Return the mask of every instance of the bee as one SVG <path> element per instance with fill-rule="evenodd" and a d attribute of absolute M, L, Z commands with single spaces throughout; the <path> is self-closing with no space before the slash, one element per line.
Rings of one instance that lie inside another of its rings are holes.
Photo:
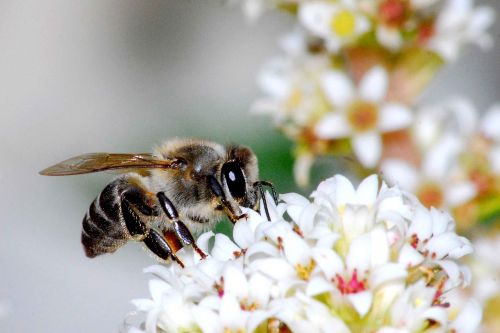
<path fill-rule="evenodd" d="M 182 246 L 191 246 L 203 259 L 207 256 L 197 245 L 191 232 L 199 232 L 213 227 L 217 221 L 226 216 L 234 223 L 247 215 L 242 213 L 240 206 L 257 209 L 261 198 L 268 220 L 270 219 L 264 192 L 265 185 L 271 189 L 273 200 L 277 203 L 277 196 L 274 186 L 269 182 L 259 180 L 257 158 L 250 148 L 239 145 L 224 146 L 214 142 L 195 139 L 171 139 L 156 147 L 153 153 L 133 154 L 98 153 L 83 154 L 66 160 L 40 171 L 40 175 L 53 176 L 62 176 L 83 174 L 104 171 L 117 171 L 122 173 L 108 184 L 91 204 L 83 219 L 81 241 L 86 255 L 92 258 L 105 253 L 112 253 L 131 240 L 143 242 L 150 251 L 161 260 L 172 260 L 184 267 L 182 262 L 175 254 Z"/>

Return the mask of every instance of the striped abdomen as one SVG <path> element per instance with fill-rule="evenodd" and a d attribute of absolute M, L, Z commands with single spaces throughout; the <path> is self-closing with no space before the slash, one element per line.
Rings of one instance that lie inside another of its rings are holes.
<path fill-rule="evenodd" d="M 88 211 L 83 220 L 81 240 L 87 257 L 94 257 L 101 254 L 114 252 L 132 238 L 123 222 L 122 201 L 122 192 L 129 186 L 126 178 L 120 177 L 106 186 L 106 187 L 92 203 Z"/>

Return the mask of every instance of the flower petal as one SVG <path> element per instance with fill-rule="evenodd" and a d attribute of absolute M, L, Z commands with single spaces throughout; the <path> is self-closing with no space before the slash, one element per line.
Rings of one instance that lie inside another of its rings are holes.
<path fill-rule="evenodd" d="M 379 134 L 375 132 L 368 132 L 366 133 L 358 133 L 351 139 L 352 143 L 354 152 L 356 156 L 359 160 L 361 164 L 367 168 L 374 168 L 377 164 L 380 159 L 382 151 L 382 144 L 381 139 Z"/>
<path fill-rule="evenodd" d="M 347 298 L 361 317 L 364 317 L 369 310 L 372 304 L 373 296 L 371 291 L 367 290 L 365 291 L 347 295 Z"/>
<path fill-rule="evenodd" d="M 382 132 L 386 132 L 399 130 L 409 126 L 411 124 L 413 117 L 411 110 L 407 107 L 401 104 L 393 103 L 387 103 L 381 107 L 380 111 L 379 120 L 379 127 Z"/>
<path fill-rule="evenodd" d="M 321 80 L 321 85 L 325 94 L 327 98 L 334 107 L 339 108 L 345 107 L 349 103 L 354 99 L 355 90 L 352 82 L 344 73 L 337 71 L 330 71 L 323 76 Z"/>
<path fill-rule="evenodd" d="M 325 139 L 336 139 L 346 137 L 350 135 L 351 131 L 350 127 L 348 123 L 343 115 L 339 113 L 329 113 L 316 125 L 315 130 L 316 135 L 320 138 Z"/>
<path fill-rule="evenodd" d="M 386 70 L 380 66 L 376 66 L 371 69 L 365 74 L 360 83 L 359 92 L 361 98 L 367 101 L 376 102 L 381 102 L 385 97 L 387 92 L 388 82 L 388 76 Z"/>

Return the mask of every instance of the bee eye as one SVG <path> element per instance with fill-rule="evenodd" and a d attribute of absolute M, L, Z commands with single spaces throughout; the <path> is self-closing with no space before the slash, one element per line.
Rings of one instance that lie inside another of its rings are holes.
<path fill-rule="evenodd" d="M 246 193 L 246 182 L 244 174 L 241 168 L 237 162 L 226 162 L 222 167 L 222 175 L 224 179 L 233 198 L 243 198 Z"/>

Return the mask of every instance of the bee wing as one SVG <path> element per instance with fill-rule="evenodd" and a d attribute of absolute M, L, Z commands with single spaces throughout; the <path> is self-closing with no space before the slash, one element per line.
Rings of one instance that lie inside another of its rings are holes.
<path fill-rule="evenodd" d="M 122 154 L 100 153 L 91 153 L 87 154 L 79 155 L 63 161 L 45 169 L 39 172 L 41 175 L 52 176 L 60 176 L 84 174 L 89 173 L 112 170 L 122 171 L 130 171 L 134 169 L 151 169 L 156 168 L 173 169 L 178 168 L 180 161 L 176 159 L 159 159 L 151 154 Z"/>

